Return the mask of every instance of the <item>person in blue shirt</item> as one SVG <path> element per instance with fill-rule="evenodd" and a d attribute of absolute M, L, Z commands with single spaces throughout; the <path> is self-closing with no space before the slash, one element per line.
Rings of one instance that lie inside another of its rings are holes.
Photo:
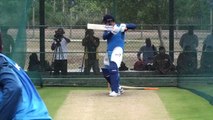
<path fill-rule="evenodd" d="M 46 106 L 36 90 L 33 84 L 28 76 L 23 69 L 18 66 L 14 61 L 2 54 L 0 54 L 0 120 L 51 120 L 52 118 L 50 117 L 47 109 Z"/>
<path fill-rule="evenodd" d="M 156 55 L 157 55 L 157 51 L 156 48 L 152 43 L 150 38 L 146 38 L 145 43 L 147 44 L 145 45 L 140 48 L 138 54 L 137 52 L 137 56 L 138 60 L 143 62 L 143 67 L 140 69 L 145 70 L 154 70 L 153 65 L 153 61 Z M 142 57 L 141 55 L 142 53 Z"/>
<path fill-rule="evenodd" d="M 103 39 L 106 40 L 107 40 L 107 51 L 104 58 L 104 64 L 105 66 L 102 70 L 104 77 L 108 82 L 110 85 L 111 90 L 109 94 L 109 96 L 115 97 L 121 94 L 121 88 L 119 85 L 120 80 L 119 75 L 119 69 L 118 69 L 120 66 L 123 58 L 123 54 L 125 43 L 125 32 L 129 29 L 135 29 L 137 25 L 133 24 L 126 24 L 122 23 L 120 24 L 116 24 L 115 21 L 114 17 L 110 15 L 105 15 L 103 18 L 103 23 L 108 26 L 112 26 L 112 29 L 111 29 L 104 31 L 103 35 Z"/>

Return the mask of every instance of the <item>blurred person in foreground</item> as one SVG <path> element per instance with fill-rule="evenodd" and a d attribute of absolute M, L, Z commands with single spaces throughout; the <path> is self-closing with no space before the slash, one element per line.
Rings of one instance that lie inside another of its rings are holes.
<path fill-rule="evenodd" d="M 2 52 L 2 35 L 1 34 L 2 34 L 0 30 L 0 52 L 1 54 Z"/>
<path fill-rule="evenodd" d="M 50 117 L 47 109 L 45 104 L 39 95 L 30 79 L 23 69 L 19 67 L 17 63 L 14 62 L 14 61 L 2 54 L 0 54 L 0 120 L 51 120 L 51 117 Z"/>
<path fill-rule="evenodd" d="M 121 64 L 123 58 L 123 54 L 125 41 L 125 32 L 129 29 L 135 29 L 137 25 L 133 24 L 126 24 L 122 23 L 120 24 L 116 24 L 115 21 L 114 17 L 110 15 L 105 15 L 103 18 L 102 22 L 106 25 L 108 26 L 112 26 L 112 29 L 111 29 L 104 31 L 103 35 L 103 39 L 106 40 L 107 40 L 107 51 L 104 58 L 104 64 L 105 66 L 102 70 L 104 77 L 108 82 L 110 85 L 111 91 L 108 96 L 115 97 L 121 94 L 122 92 L 122 90 L 119 84 L 120 80 L 119 73 L 119 68 Z"/>

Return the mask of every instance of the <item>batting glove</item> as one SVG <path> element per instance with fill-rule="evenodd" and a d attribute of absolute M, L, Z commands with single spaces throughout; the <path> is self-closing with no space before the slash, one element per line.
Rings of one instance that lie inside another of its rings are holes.
<path fill-rule="evenodd" d="M 112 31 L 111 29 L 111 33 L 116 34 L 119 32 L 120 32 L 121 29 L 120 26 L 114 25 Z"/>
<path fill-rule="evenodd" d="M 127 29 L 126 24 L 120 24 L 120 30 L 121 32 L 125 32 Z"/>

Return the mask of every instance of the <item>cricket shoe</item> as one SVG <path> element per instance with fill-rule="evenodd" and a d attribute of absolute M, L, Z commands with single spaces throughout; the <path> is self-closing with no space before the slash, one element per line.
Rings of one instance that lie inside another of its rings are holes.
<path fill-rule="evenodd" d="M 114 91 L 113 91 L 108 95 L 111 97 L 117 97 L 119 94 Z"/>
<path fill-rule="evenodd" d="M 119 85 L 118 93 L 123 94 L 124 93 L 124 89 L 120 86 Z"/>

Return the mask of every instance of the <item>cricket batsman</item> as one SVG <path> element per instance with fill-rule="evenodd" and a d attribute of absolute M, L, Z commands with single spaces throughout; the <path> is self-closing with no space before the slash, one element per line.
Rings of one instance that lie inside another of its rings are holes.
<path fill-rule="evenodd" d="M 49 116 L 48 111 L 43 101 L 39 95 L 30 79 L 23 69 L 22 69 L 13 61 L 4 55 L 0 53 L 0 120 L 49 120 L 53 119 Z"/>
<path fill-rule="evenodd" d="M 110 15 L 105 15 L 103 18 L 102 22 L 106 25 L 108 26 L 112 26 L 114 27 L 110 30 L 108 30 L 104 31 L 103 35 L 103 39 L 106 40 L 107 40 L 107 51 L 104 58 L 104 64 L 105 68 L 102 68 L 102 70 L 104 77 L 108 82 L 110 85 L 111 91 L 108 96 L 115 97 L 121 94 L 121 92 L 122 92 L 119 84 L 120 80 L 119 75 L 119 68 L 123 58 L 123 54 L 125 42 L 125 32 L 129 29 L 135 29 L 137 25 L 133 24 L 123 24 L 125 23 L 120 24 L 116 24 L 115 21 L 114 17 Z"/>

